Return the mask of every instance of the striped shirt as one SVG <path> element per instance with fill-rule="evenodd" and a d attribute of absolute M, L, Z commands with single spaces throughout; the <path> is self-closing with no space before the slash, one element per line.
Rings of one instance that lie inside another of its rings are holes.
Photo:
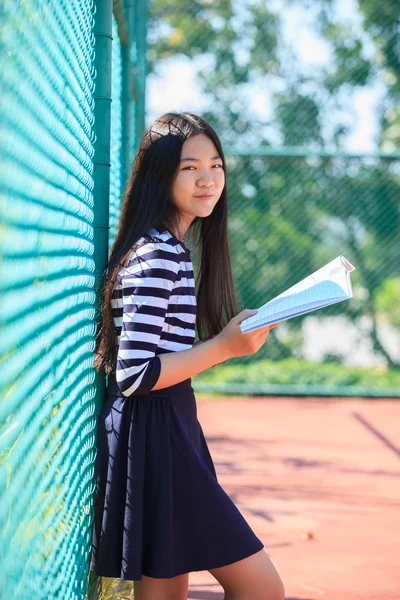
<path fill-rule="evenodd" d="M 118 387 L 124 396 L 149 393 L 159 379 L 161 368 L 159 354 L 179 351 L 192 348 L 195 337 L 196 303 L 194 275 L 189 249 L 167 230 L 162 232 L 153 228 L 143 237 L 138 240 L 139 247 L 131 253 L 127 266 L 120 269 L 112 294 L 111 305 L 118 343 L 118 351 L 115 377 Z"/>

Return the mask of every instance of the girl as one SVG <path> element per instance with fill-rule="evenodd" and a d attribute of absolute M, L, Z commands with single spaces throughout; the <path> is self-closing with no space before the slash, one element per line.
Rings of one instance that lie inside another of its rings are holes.
<path fill-rule="evenodd" d="M 261 542 L 218 482 L 213 462 L 199 421 L 191 377 L 232 357 L 255 353 L 264 343 L 272 326 L 242 335 L 239 324 L 257 311 L 245 309 L 238 315 L 230 264 L 227 230 L 227 199 L 225 159 L 219 138 L 208 122 L 190 113 L 169 113 L 161 116 L 146 129 L 136 154 L 132 173 L 124 194 L 119 230 L 111 250 L 106 272 L 102 322 L 97 339 L 95 367 L 108 375 L 108 386 L 98 425 L 98 451 L 96 461 L 96 492 L 91 569 L 99 575 L 134 581 L 135 600 L 183 600 L 187 598 L 189 572 L 208 570 L 224 588 L 226 600 L 283 600 L 283 585 Z M 196 280 L 197 300 L 190 251 L 183 236 L 189 232 L 200 251 L 200 262 Z M 200 341 L 194 345 L 196 327 Z"/>

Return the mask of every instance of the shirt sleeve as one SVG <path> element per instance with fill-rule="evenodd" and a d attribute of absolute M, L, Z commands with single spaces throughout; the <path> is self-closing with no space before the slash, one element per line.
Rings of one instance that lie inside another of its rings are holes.
<path fill-rule="evenodd" d="M 167 311 L 169 298 L 179 273 L 180 265 L 179 257 L 173 247 L 164 243 L 148 242 L 134 252 L 128 266 L 123 270 L 121 279 L 123 307 L 122 322 L 117 359 L 116 372 L 116 382 L 123 395 L 127 397 L 133 394 L 144 394 L 149 393 L 159 379 L 161 368 L 160 360 L 156 353 Z"/>

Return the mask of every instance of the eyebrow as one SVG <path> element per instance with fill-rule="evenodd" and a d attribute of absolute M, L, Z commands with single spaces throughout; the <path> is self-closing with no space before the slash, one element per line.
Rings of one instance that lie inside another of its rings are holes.
<path fill-rule="evenodd" d="M 198 159 L 191 157 L 182 158 L 180 162 L 190 161 L 194 161 L 199 162 L 199 159 Z M 213 157 L 209 160 L 211 161 L 219 159 L 222 160 L 221 156 L 217 155 Z"/>

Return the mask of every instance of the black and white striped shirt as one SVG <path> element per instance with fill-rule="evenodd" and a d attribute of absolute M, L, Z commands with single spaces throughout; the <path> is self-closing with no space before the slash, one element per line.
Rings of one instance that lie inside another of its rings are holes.
<path fill-rule="evenodd" d="M 194 274 L 189 249 L 168 230 L 162 232 L 153 228 L 137 242 L 139 247 L 130 255 L 128 265 L 120 270 L 113 290 L 111 304 L 118 342 L 118 349 L 116 369 L 116 382 L 123 395 L 127 397 L 133 394 L 148 394 L 156 383 L 160 375 L 161 365 L 158 355 L 163 353 L 181 351 L 192 347 L 195 339 L 196 305 Z"/>

